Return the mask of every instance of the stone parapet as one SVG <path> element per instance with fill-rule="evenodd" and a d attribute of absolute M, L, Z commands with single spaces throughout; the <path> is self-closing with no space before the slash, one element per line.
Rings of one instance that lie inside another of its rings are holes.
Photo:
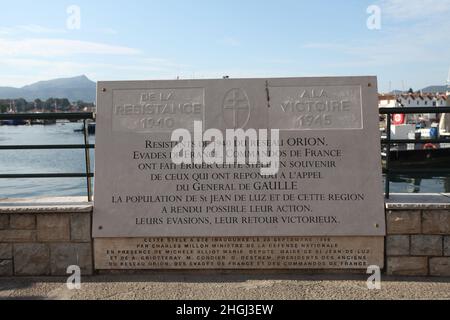
<path fill-rule="evenodd" d="M 386 203 L 386 219 L 387 227 L 386 248 L 386 271 L 388 275 L 411 276 L 450 276 L 450 198 L 448 194 L 431 195 L 395 195 Z"/>
<path fill-rule="evenodd" d="M 27 205 L 19 202 L 13 205 L 9 203 L 0 207 L 0 276 L 61 276 L 66 275 L 67 266 L 74 265 L 80 266 L 82 274 L 89 275 L 93 273 L 92 241 L 91 230 L 92 204 L 75 204 L 50 203 L 41 204 L 31 203 Z"/>
<path fill-rule="evenodd" d="M 82 202 L 66 204 L 50 202 L 46 203 L 0 203 L 0 276 L 61 276 L 66 275 L 67 266 L 78 265 L 85 276 L 94 273 L 93 242 L 91 234 L 92 204 Z M 401 196 L 402 200 L 393 197 L 386 203 L 386 223 L 387 235 L 385 241 L 385 263 L 384 270 L 386 274 L 400 276 L 427 276 L 450 277 L 450 197 L 433 195 L 413 201 L 411 196 Z"/>

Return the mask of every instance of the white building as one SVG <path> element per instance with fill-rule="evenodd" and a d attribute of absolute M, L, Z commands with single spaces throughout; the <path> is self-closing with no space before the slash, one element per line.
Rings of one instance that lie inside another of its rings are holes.
<path fill-rule="evenodd" d="M 398 96 L 398 102 L 401 107 L 442 107 L 447 105 L 447 94 L 434 94 L 412 93 L 408 93 L 406 94 L 402 94 Z"/>
<path fill-rule="evenodd" d="M 379 94 L 379 108 L 402 107 L 442 107 L 446 106 L 449 101 L 450 97 L 450 85 L 447 94 L 433 94 L 411 93 L 402 94 L 397 96 L 390 94 Z"/>
<path fill-rule="evenodd" d="M 399 105 L 403 107 L 412 107 L 410 108 L 419 107 L 443 107 L 447 106 L 447 94 L 434 94 L 412 93 L 403 94 L 398 97 Z M 426 122 L 439 122 L 439 114 L 433 113 L 429 114 L 422 114 L 416 115 L 416 120 L 418 116 L 418 118 Z M 408 119 L 414 119 L 414 115 L 413 117 L 408 117 Z"/>
<path fill-rule="evenodd" d="M 379 94 L 379 108 L 406 107 L 406 108 L 423 107 L 444 107 L 450 104 L 450 92 L 446 94 L 416 93 L 408 93 L 397 95 L 397 96 L 389 94 Z M 422 120 L 426 122 L 435 122 L 439 121 L 439 114 L 420 114 L 416 115 L 407 115 L 407 122 L 415 122 L 418 120 Z"/>
<path fill-rule="evenodd" d="M 379 108 L 392 108 L 397 107 L 399 106 L 397 100 L 396 96 L 391 94 L 380 94 L 379 97 Z"/>

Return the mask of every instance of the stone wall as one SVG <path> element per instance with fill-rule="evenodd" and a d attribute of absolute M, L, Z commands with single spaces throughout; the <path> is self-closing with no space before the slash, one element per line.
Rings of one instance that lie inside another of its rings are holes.
<path fill-rule="evenodd" d="M 10 206 L 6 207 L 0 206 L 0 276 L 61 276 L 66 275 L 66 268 L 71 265 L 76 265 L 80 266 L 84 275 L 89 275 L 93 273 L 93 255 L 92 250 L 91 227 L 92 205 L 85 204 L 77 206 L 38 206 L 26 207 Z M 385 270 L 388 275 L 409 276 L 450 276 L 450 204 L 412 204 L 408 205 L 392 202 L 387 204 L 386 219 L 387 226 Z"/>
<path fill-rule="evenodd" d="M 388 204 L 386 214 L 387 231 L 386 244 L 386 272 L 388 275 L 411 276 L 450 276 L 450 208 L 448 204 Z"/>
<path fill-rule="evenodd" d="M 29 208 L 25 210 L 0 210 L 0 276 L 57 276 L 66 275 L 67 266 L 76 265 L 80 266 L 82 274 L 89 275 L 93 273 L 93 263 L 91 233 L 91 210 L 83 212 L 67 212 L 47 213 L 37 209 L 33 213 L 33 209 Z"/>

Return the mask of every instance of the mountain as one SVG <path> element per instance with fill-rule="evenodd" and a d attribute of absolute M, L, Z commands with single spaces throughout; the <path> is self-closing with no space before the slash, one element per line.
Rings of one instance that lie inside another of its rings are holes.
<path fill-rule="evenodd" d="M 20 88 L 4 87 L 0 87 L 0 99 L 12 99 L 23 98 L 29 101 L 37 99 L 45 100 L 49 98 L 66 98 L 72 101 L 82 100 L 86 102 L 95 102 L 96 92 L 96 83 L 87 78 L 85 75 L 76 77 L 55 79 L 47 81 L 42 81 Z"/>
<path fill-rule="evenodd" d="M 422 92 L 427 93 L 445 93 L 447 90 L 447 86 L 443 85 L 445 86 L 429 86 L 425 88 L 422 89 Z"/>
<path fill-rule="evenodd" d="M 14 99 L 23 98 L 29 101 L 37 99 L 45 100 L 49 98 L 66 98 L 72 101 L 82 100 L 86 102 L 95 102 L 96 96 L 96 83 L 87 78 L 85 75 L 69 78 L 63 78 L 39 82 L 19 88 L 7 87 L 0 87 L 0 99 Z M 442 93 L 447 91 L 447 86 L 444 85 L 430 86 L 422 89 L 422 92 L 427 93 Z M 404 92 L 400 90 L 395 90 L 390 93 L 393 94 L 400 94 Z"/>
<path fill-rule="evenodd" d="M 429 86 L 424 88 L 419 91 L 422 91 L 424 93 L 444 93 L 448 90 L 446 85 L 435 85 L 433 86 Z M 390 93 L 398 95 L 404 93 L 404 91 L 400 90 L 395 90 Z M 416 90 L 415 91 L 416 93 Z"/>

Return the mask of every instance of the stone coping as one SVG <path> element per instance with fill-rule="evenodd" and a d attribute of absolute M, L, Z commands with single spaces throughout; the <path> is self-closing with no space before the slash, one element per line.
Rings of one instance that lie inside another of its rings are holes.
<path fill-rule="evenodd" d="M 93 203 L 87 201 L 87 197 L 46 197 L 44 198 L 38 198 L 16 199 L 10 198 L 0 199 L 0 214 L 3 213 L 84 213 L 91 212 L 93 208 Z M 436 209 L 450 209 L 450 193 L 432 194 L 404 194 L 391 194 L 390 199 L 385 200 L 386 209 Z"/>
<path fill-rule="evenodd" d="M 386 209 L 424 209 L 442 209 L 440 210 L 450 209 L 450 193 L 432 194 L 419 194 L 403 193 L 401 194 L 391 194 L 389 199 L 385 200 Z"/>
<path fill-rule="evenodd" d="M 85 213 L 92 212 L 93 207 L 93 203 L 87 201 L 87 197 L 48 197 L 44 198 L 38 198 L 16 199 L 9 198 L 5 199 L 0 199 L 0 214 L 3 213 Z"/>

